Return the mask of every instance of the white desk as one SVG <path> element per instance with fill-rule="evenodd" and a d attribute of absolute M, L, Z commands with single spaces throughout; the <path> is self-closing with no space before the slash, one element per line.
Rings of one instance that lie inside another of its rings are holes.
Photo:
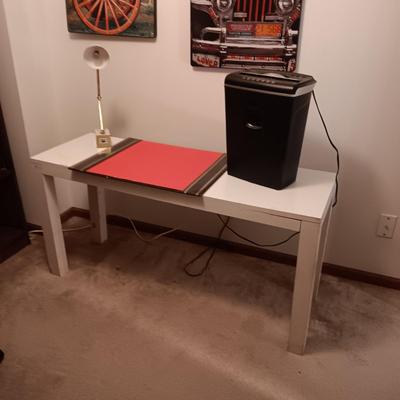
<path fill-rule="evenodd" d="M 299 170 L 297 181 L 286 189 L 278 191 L 253 184 L 225 174 L 214 183 L 202 197 L 196 197 L 73 171 L 68 168 L 96 154 L 95 139 L 94 134 L 88 134 L 32 157 L 33 165 L 42 173 L 47 210 L 43 226 L 46 249 L 50 271 L 55 274 L 61 276 L 68 272 L 68 264 L 55 189 L 55 177 L 87 184 L 92 225 L 93 240 L 100 243 L 107 241 L 107 232 L 104 189 L 112 190 L 191 208 L 224 215 L 299 232 L 300 236 L 296 272 L 288 350 L 298 354 L 303 354 L 306 342 L 313 298 L 317 295 L 331 213 L 331 207 L 335 185 L 335 177 L 333 173 L 303 169 Z M 113 138 L 114 145 L 123 139 Z"/>

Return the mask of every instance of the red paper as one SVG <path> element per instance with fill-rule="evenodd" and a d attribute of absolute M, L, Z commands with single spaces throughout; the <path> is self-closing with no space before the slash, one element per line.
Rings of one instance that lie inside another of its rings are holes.
<path fill-rule="evenodd" d="M 88 172 L 116 178 L 180 191 L 183 191 L 199 177 L 224 154 L 223 153 L 213 152 L 162 144 L 153 142 L 141 141 L 88 169 Z"/>

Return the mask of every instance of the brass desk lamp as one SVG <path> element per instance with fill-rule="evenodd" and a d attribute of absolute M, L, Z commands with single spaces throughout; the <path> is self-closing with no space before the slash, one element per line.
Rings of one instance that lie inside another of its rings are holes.
<path fill-rule="evenodd" d="M 99 118 L 100 125 L 100 129 L 95 129 L 96 136 L 96 140 L 97 148 L 104 152 L 110 152 L 112 147 L 110 131 L 104 128 L 104 124 L 102 108 L 102 98 L 101 93 L 100 74 L 100 70 L 104 69 L 107 65 L 109 61 L 110 57 L 107 51 L 103 48 L 99 46 L 91 46 L 84 51 L 84 59 L 89 67 L 96 71 L 97 91 L 97 99 Z"/>

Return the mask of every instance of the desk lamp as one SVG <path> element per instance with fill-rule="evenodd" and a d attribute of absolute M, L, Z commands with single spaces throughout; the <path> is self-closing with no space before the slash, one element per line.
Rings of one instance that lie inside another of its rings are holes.
<path fill-rule="evenodd" d="M 96 136 L 96 140 L 97 148 L 105 152 L 110 152 L 112 147 L 110 131 L 104 128 L 103 114 L 102 109 L 102 101 L 100 79 L 100 70 L 104 69 L 107 65 L 110 57 L 107 51 L 103 48 L 99 46 L 92 46 L 87 48 L 84 52 L 84 59 L 89 67 L 96 71 L 97 91 L 97 98 L 100 128 L 95 130 Z"/>

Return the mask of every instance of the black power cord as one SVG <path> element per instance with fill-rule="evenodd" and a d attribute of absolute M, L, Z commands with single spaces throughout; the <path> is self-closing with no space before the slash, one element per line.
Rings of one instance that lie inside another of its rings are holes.
<path fill-rule="evenodd" d="M 339 151 L 337 147 L 332 140 L 330 135 L 326 124 L 320 109 L 316 96 L 315 92 L 313 89 L 312 94 L 313 98 L 319 115 L 325 130 L 328 139 L 331 145 L 334 149 L 336 153 L 337 169 L 336 175 L 335 178 L 336 185 L 335 192 L 335 199 L 332 208 L 336 206 L 338 201 L 339 182 L 340 162 L 340 155 Z"/>
<path fill-rule="evenodd" d="M 270 244 L 261 244 L 254 241 L 245 237 L 234 230 L 230 227 L 226 225 L 226 228 L 239 238 L 259 247 L 276 247 L 286 243 L 296 236 L 299 235 L 299 232 L 296 232 L 291 235 L 286 239 L 282 241 Z M 221 215 L 217 214 L 218 218 L 223 222 Z"/>
<path fill-rule="evenodd" d="M 204 274 L 207 270 L 214 256 L 217 249 L 217 246 L 230 220 L 229 216 L 226 221 L 222 221 L 223 225 L 219 232 L 217 237 L 213 246 L 208 247 L 202 251 L 195 257 L 184 266 L 184 271 L 188 276 L 193 277 L 198 277 Z M 200 271 L 196 272 L 190 272 L 188 268 L 209 251 L 211 252 L 204 266 Z"/>
<path fill-rule="evenodd" d="M 198 277 L 203 275 L 208 269 L 217 249 L 217 246 L 226 228 L 239 238 L 259 247 L 276 247 L 286 243 L 299 234 L 299 232 L 294 233 L 284 240 L 275 243 L 267 244 L 261 244 L 254 241 L 245 237 L 237 232 L 228 225 L 230 221 L 230 217 L 229 216 L 225 222 L 221 215 L 217 214 L 217 216 L 221 222 L 222 226 L 218 236 L 216 239 L 214 246 L 206 248 L 202 251 L 195 257 L 184 266 L 184 271 L 188 276 L 193 277 Z M 211 252 L 208 258 L 204 267 L 198 272 L 190 272 L 189 267 L 198 260 L 209 251 Z"/>

